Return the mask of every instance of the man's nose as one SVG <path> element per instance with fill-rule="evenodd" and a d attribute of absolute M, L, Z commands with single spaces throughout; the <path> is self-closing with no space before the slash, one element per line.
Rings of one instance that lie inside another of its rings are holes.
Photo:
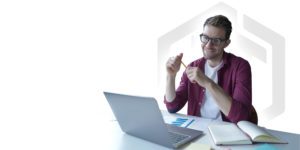
<path fill-rule="evenodd" d="M 206 44 L 205 47 L 212 47 L 213 45 L 210 39 Z"/>

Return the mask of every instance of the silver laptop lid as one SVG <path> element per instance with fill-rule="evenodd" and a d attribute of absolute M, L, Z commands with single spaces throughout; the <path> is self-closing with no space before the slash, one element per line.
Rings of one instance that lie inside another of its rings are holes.
<path fill-rule="evenodd" d="M 174 147 L 171 142 L 168 131 L 167 127 L 165 124 L 160 111 L 157 103 L 155 99 L 150 97 L 146 97 L 134 96 L 119 94 L 107 92 L 103 92 L 122 130 L 128 134 L 159 144 L 168 147 L 172 148 Z"/>

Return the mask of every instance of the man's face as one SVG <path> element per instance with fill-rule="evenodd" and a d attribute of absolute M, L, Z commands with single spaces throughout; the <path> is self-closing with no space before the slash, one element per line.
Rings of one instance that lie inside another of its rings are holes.
<path fill-rule="evenodd" d="M 213 60 L 222 56 L 225 46 L 226 48 L 230 42 L 229 40 L 225 40 L 225 30 L 222 28 L 215 27 L 211 25 L 206 25 L 204 28 L 202 35 L 202 43 L 201 45 L 204 57 L 209 60 Z M 206 42 L 203 42 L 204 41 Z"/>

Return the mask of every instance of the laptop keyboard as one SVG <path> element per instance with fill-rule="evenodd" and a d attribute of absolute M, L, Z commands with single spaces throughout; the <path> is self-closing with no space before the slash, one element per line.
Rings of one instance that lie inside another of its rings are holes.
<path fill-rule="evenodd" d="M 185 135 L 170 131 L 167 131 L 171 134 L 169 134 L 171 137 L 172 143 L 176 143 L 174 144 L 178 143 L 183 140 L 189 137 L 188 135 Z"/>

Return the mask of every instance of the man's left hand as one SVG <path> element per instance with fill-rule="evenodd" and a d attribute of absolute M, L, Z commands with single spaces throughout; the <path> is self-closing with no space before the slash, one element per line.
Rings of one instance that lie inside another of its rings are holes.
<path fill-rule="evenodd" d="M 193 83 L 198 83 L 200 86 L 205 87 L 206 87 L 206 86 L 210 81 L 210 79 L 197 67 L 187 67 L 186 72 L 188 79 Z"/>

